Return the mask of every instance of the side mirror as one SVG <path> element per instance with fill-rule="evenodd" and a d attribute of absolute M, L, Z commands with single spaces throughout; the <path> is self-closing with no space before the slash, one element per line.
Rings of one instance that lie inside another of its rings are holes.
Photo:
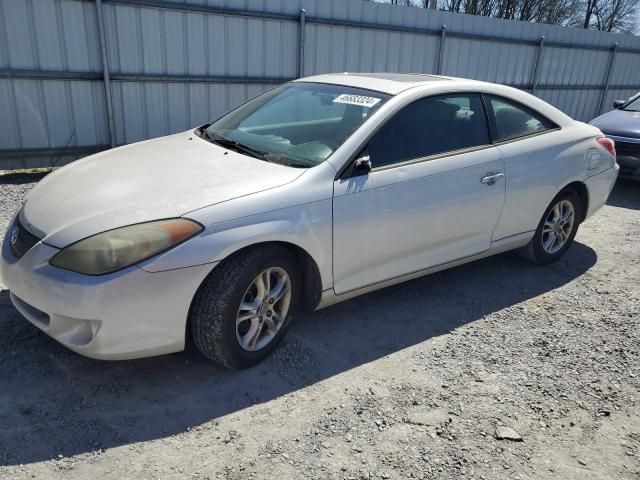
<path fill-rule="evenodd" d="M 371 172 L 372 166 L 369 154 L 364 154 L 356 159 L 354 166 L 354 171 L 360 173 L 366 173 Z"/>
<path fill-rule="evenodd" d="M 620 109 L 626 102 L 625 100 L 615 100 L 613 103 L 613 108 L 616 109 Z"/>

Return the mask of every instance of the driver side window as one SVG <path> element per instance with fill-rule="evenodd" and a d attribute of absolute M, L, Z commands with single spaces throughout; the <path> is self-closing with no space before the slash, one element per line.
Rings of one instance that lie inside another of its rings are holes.
<path fill-rule="evenodd" d="M 373 168 L 384 166 L 452 151 L 489 144 L 489 131 L 480 94 L 449 94 L 422 98 L 405 107 L 394 116 L 376 133 L 367 146 L 367 151 Z"/>

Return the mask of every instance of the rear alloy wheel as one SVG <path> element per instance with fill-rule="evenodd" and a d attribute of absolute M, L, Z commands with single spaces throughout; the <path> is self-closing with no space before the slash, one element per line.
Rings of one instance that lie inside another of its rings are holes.
<path fill-rule="evenodd" d="M 200 287 L 192 304 L 189 320 L 191 334 L 196 347 L 206 357 L 224 366 L 234 369 L 242 369 L 255 365 L 272 353 L 282 339 L 292 320 L 300 297 L 300 279 L 296 258 L 293 253 L 281 246 L 265 245 L 240 252 L 225 260 L 213 270 Z"/>
<path fill-rule="evenodd" d="M 534 263 L 541 264 L 547 264 L 557 261 L 566 251 L 575 237 L 582 215 L 582 205 L 580 199 L 573 189 L 568 189 L 558 195 L 551 203 L 545 212 L 532 239 L 526 246 L 517 251 L 524 258 Z"/>
<path fill-rule="evenodd" d="M 573 226 L 575 221 L 575 209 L 572 203 L 567 200 L 562 200 L 555 204 L 547 216 L 543 225 L 542 232 L 542 246 L 546 253 L 553 254 L 559 251 L 567 242 L 573 230 Z"/>

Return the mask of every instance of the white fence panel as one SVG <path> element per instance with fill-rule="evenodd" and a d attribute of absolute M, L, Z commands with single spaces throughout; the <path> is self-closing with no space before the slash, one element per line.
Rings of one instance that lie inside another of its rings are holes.
<path fill-rule="evenodd" d="M 507 84 L 533 92 L 578 119 L 586 121 L 609 108 L 614 99 L 627 98 L 640 89 L 640 37 L 503 20 L 353 0 L 102 0 L 104 46 L 99 35 L 98 5 L 95 0 L 0 0 L 0 131 L 0 169 L 60 164 L 97 150 L 123 144 L 181 131 L 215 118 L 245 100 L 299 75 L 347 71 L 384 71 L 449 74 Z M 106 54 L 107 71 L 103 70 L 102 49 Z"/>

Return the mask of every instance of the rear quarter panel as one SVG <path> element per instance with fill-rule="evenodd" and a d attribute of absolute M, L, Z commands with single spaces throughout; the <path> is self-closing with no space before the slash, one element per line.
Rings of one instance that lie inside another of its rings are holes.
<path fill-rule="evenodd" d="M 567 185 L 575 181 L 584 182 L 587 177 L 605 169 L 604 160 L 600 163 L 600 158 L 607 159 L 594 139 L 598 133 L 597 129 L 576 122 L 575 125 L 528 138 L 500 145 L 505 161 L 506 195 L 503 213 L 493 236 L 494 241 L 502 239 L 518 234 L 535 230 L 544 212 L 554 197 Z M 591 158 L 593 169 L 591 173 L 587 168 L 587 157 Z"/>

